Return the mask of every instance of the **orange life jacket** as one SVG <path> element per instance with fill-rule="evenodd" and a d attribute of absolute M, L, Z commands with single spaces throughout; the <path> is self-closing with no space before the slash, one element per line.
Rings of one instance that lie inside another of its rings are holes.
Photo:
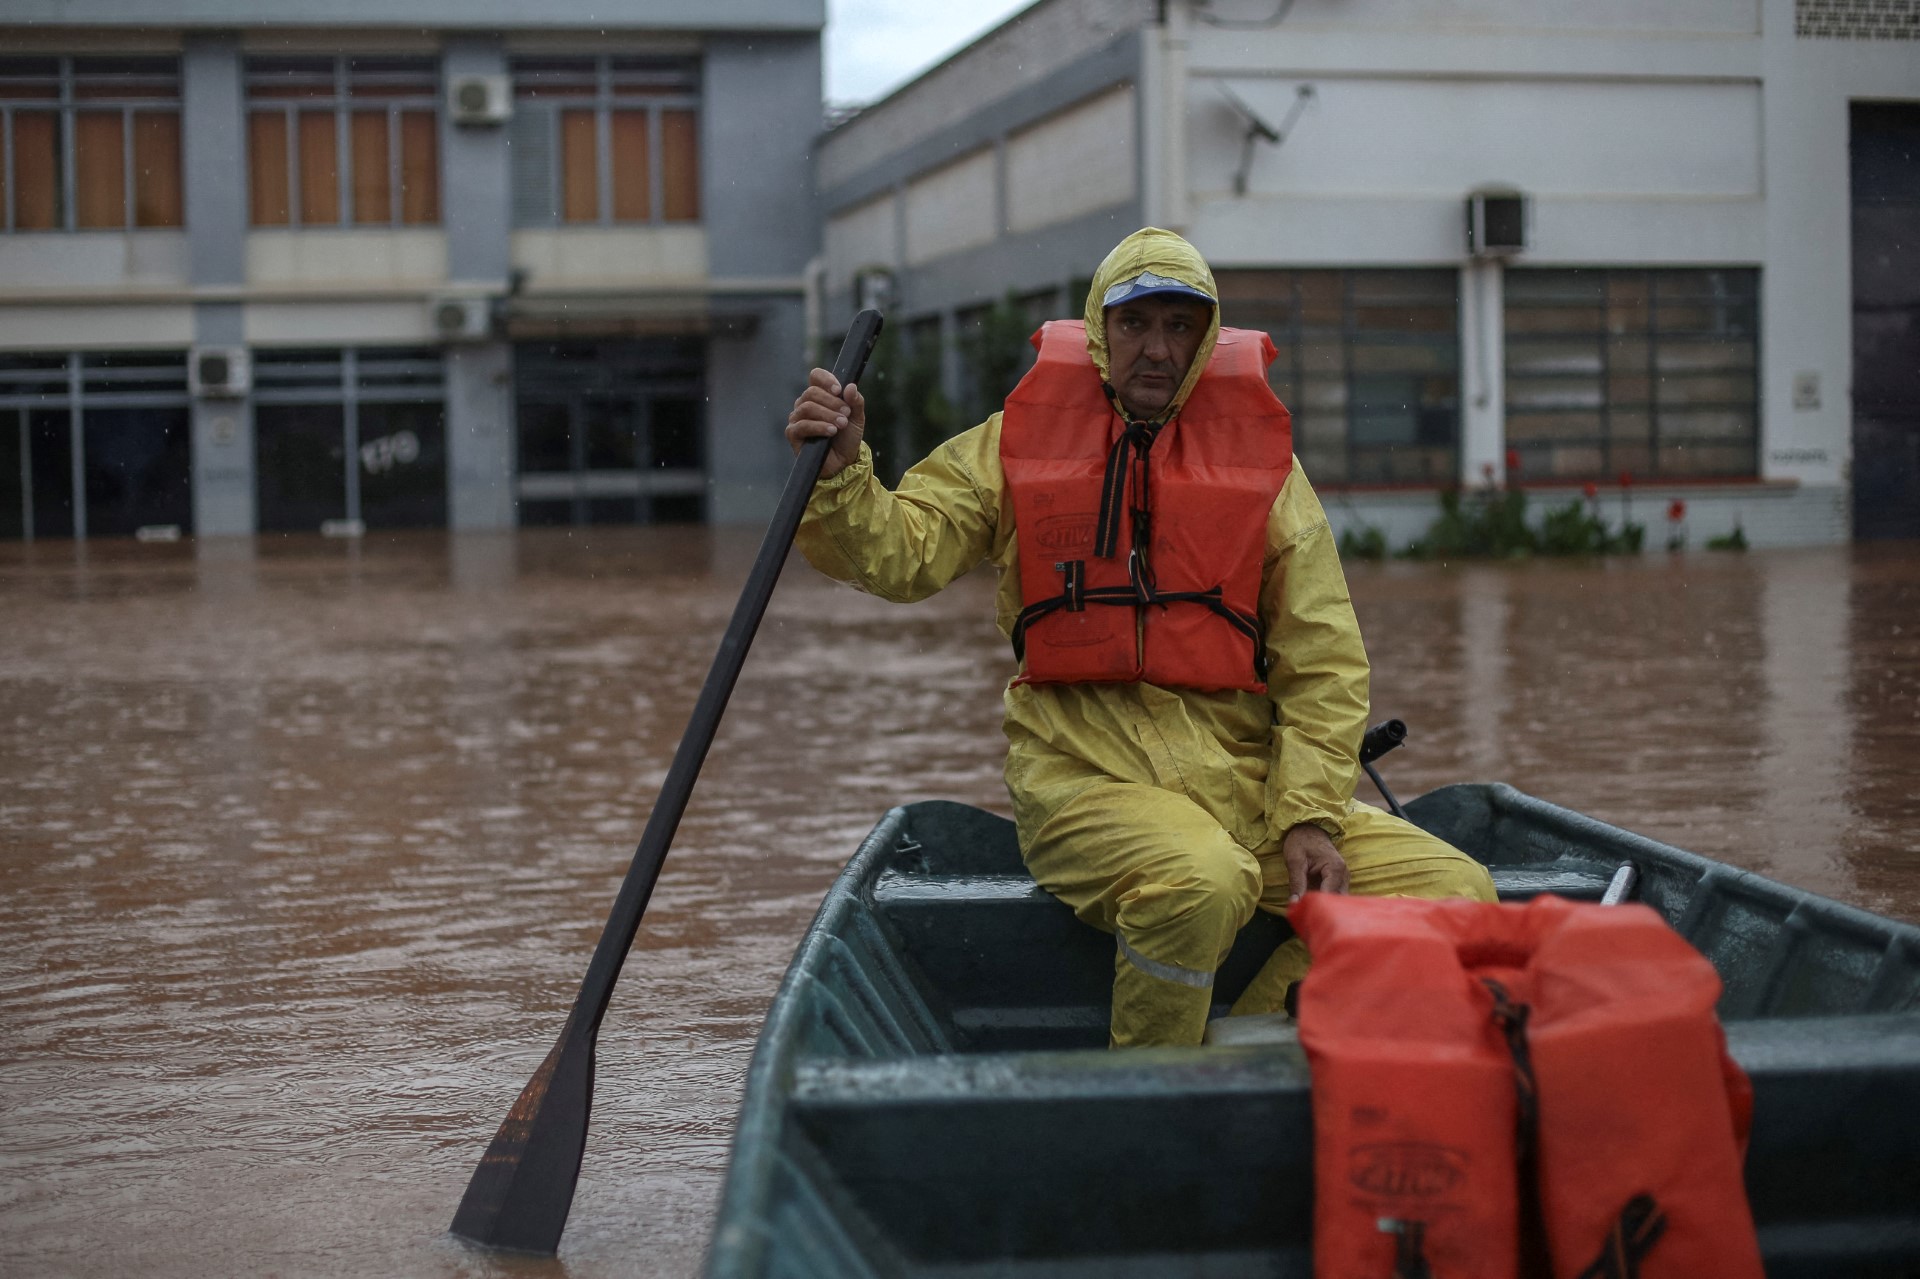
<path fill-rule="evenodd" d="M 1763 1273 L 1741 1171 L 1752 1106 L 1751 1085 L 1729 1057 L 1713 1008 L 1722 987 L 1711 965 L 1644 905 L 1600 907 L 1545 896 L 1524 905 L 1313 895 L 1295 905 L 1289 915 L 1314 956 L 1313 972 L 1301 987 L 1298 1028 L 1312 1068 L 1315 1136 L 1315 1272 L 1319 1279 L 1391 1279 L 1429 1274 L 1440 1279 L 1759 1279 Z"/>
<path fill-rule="evenodd" d="M 1178 416 L 1161 426 L 1126 422 L 1088 355 L 1084 323 L 1054 320 L 1033 336 L 1039 359 L 1005 402 L 1000 453 L 1014 512 L 1023 608 L 1012 641 L 1026 668 L 1020 682 L 1134 682 L 1207 690 L 1264 691 L 1264 643 L 1257 614 L 1269 512 L 1292 466 L 1290 417 L 1265 380 L 1275 349 L 1266 333 L 1223 328 L 1207 367 Z"/>

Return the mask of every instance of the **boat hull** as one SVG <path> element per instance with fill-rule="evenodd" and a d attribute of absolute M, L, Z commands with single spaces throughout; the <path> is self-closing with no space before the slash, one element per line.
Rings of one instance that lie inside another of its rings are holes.
<path fill-rule="evenodd" d="M 933 802 L 892 810 L 869 836 L 827 896 L 770 1011 L 750 1074 L 708 1271 L 711 1276 L 1310 1276 L 1312 1176 L 1309 1070 L 1291 1034 L 1257 1045 L 1105 1052 L 1113 943 L 1039 889 L 1021 866 L 1010 822 L 964 805 Z M 1597 900 L 1620 862 L 1636 866 L 1638 893 L 1714 961 L 1727 987 L 1721 1006 L 1732 1050 L 1756 1085 L 1756 1115 L 1746 1179 L 1770 1275 L 1869 1276 L 1920 1273 L 1920 931 L 1665 846 L 1496 785 L 1448 787 L 1408 804 L 1409 818 L 1488 863 L 1508 899 L 1549 891 Z M 1288 930 L 1264 914 L 1244 929 L 1215 986 L 1221 1013 Z"/>

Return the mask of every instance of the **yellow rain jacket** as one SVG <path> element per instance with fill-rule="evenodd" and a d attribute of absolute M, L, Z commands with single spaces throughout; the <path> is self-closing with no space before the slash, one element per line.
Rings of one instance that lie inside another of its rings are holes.
<path fill-rule="evenodd" d="M 1352 813 L 1358 748 L 1369 706 L 1368 662 L 1324 512 L 1297 460 L 1268 518 L 1260 610 L 1269 662 L 1267 695 L 1166 689 L 1144 684 L 1011 685 L 1005 692 L 1006 776 L 1024 849 L 1060 807 L 1090 787 L 1114 780 L 1158 788 L 1190 798 L 1245 850 L 1269 845 L 1298 823 L 1313 823 L 1339 840 Z M 1000 461 L 1001 413 L 939 446 L 890 492 L 875 478 L 870 452 L 818 485 L 797 541 L 816 569 L 881 598 L 904 602 L 925 598 L 987 560 L 998 569 L 997 624 L 1008 636 L 1020 610 L 1018 540 Z M 1109 371 L 1102 297 L 1108 287 L 1148 269 L 1219 296 L 1211 271 L 1195 249 L 1173 233 L 1148 228 L 1129 237 L 1104 262 L 1090 289 L 1084 313 L 1090 354 L 1103 379 Z M 1199 379 L 1218 339 L 1218 309 L 1175 401 L 1182 404 Z"/>
<path fill-rule="evenodd" d="M 1367 661 L 1325 515 L 1297 462 L 1269 512 L 1259 605 L 1269 664 L 1267 694 L 1169 689 L 1143 683 L 1011 684 L 1005 692 L 1006 771 L 1024 859 L 1038 882 L 1087 921 L 1117 938 L 1110 1041 L 1114 1046 L 1199 1043 L 1215 1010 L 1214 974 L 1255 909 L 1284 912 L 1291 894 L 1281 837 L 1298 824 L 1313 823 L 1335 837 L 1355 894 L 1495 898 L 1491 878 L 1479 863 L 1399 818 L 1353 801 L 1358 747 L 1369 703 Z M 868 450 L 817 488 L 797 540 L 817 569 L 895 602 L 923 599 L 986 560 L 1000 570 L 996 620 L 1008 636 L 1020 611 L 1018 541 L 1000 459 L 1001 415 L 937 447 L 890 492 L 875 479 Z M 1149 269 L 1218 297 L 1210 270 L 1180 237 L 1150 227 L 1123 240 L 1095 275 L 1084 314 L 1090 354 L 1103 378 L 1109 374 L 1103 298 L 1109 287 Z M 1232 1005 L 1232 1013 L 1274 1013 L 1309 963 L 1297 937 L 1280 946 Z M 1218 341 L 1218 309 L 1174 403 L 1185 403 Z"/>

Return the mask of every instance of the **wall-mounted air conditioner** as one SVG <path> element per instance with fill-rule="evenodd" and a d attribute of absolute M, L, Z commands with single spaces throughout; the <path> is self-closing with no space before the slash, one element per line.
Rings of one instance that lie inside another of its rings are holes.
<path fill-rule="evenodd" d="M 249 350 L 243 346 L 207 346 L 192 348 L 188 363 L 189 390 L 193 396 L 205 398 L 235 398 L 245 396 L 251 388 L 251 365 Z"/>
<path fill-rule="evenodd" d="M 450 342 L 469 342 L 486 340 L 493 335 L 493 306 L 491 298 L 468 296 L 439 296 L 428 301 L 429 316 L 433 330 L 440 340 Z"/>
<path fill-rule="evenodd" d="M 448 112 L 453 123 L 465 125 L 493 125 L 505 122 L 512 115 L 512 95 L 509 77 L 502 75 L 468 75 L 451 78 L 448 85 Z"/>
<path fill-rule="evenodd" d="M 1521 253 L 1527 246 L 1528 200 L 1522 192 L 1508 188 L 1484 188 L 1468 194 L 1466 211 L 1468 252 L 1474 257 L 1502 257 Z"/>
<path fill-rule="evenodd" d="M 895 280 L 891 269 L 879 266 L 869 266 L 855 273 L 853 284 L 855 309 L 875 309 L 884 313 L 890 310 L 895 300 Z"/>

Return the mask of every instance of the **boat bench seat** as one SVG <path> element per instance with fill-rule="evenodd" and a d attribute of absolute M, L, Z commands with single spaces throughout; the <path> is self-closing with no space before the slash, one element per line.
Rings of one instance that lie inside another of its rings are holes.
<path fill-rule="evenodd" d="M 898 940 L 901 951 L 918 967 L 961 1038 L 980 1050 L 1077 1046 L 1105 1042 L 1115 951 L 1110 937 L 1077 921 L 1070 910 L 1023 873 L 937 875 L 890 872 L 878 876 L 869 888 L 871 906 Z M 1610 878 L 1603 870 L 1572 863 L 1537 863 L 1492 868 L 1496 886 L 1504 900 L 1525 900 L 1544 893 L 1598 901 Z M 1284 919 L 1261 912 L 1243 929 L 1214 984 L 1216 1012 L 1223 1014 L 1273 951 L 1292 934 Z M 1032 969 L 1035 955 L 1048 957 L 1044 973 Z"/>

